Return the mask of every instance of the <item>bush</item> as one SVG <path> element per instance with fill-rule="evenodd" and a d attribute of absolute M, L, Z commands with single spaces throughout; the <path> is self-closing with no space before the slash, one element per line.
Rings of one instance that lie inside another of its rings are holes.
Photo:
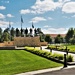
<path fill-rule="evenodd" d="M 25 51 L 26 50 L 33 53 L 38 55 L 41 56 L 48 58 L 52 58 L 50 57 L 56 58 L 60 60 L 63 60 L 63 55 L 59 54 L 55 54 L 57 53 L 53 54 L 50 52 L 39 50 L 32 48 L 28 47 L 25 47 Z"/>
<path fill-rule="evenodd" d="M 63 60 L 64 56 L 62 54 L 58 54 L 54 53 L 53 56 L 54 58 L 58 58 L 59 60 Z"/>
<path fill-rule="evenodd" d="M 51 52 L 49 52 L 45 51 L 32 48 L 33 47 L 25 47 L 25 51 L 26 50 L 30 52 L 38 55 L 49 59 L 52 58 L 60 60 L 63 60 L 64 58 L 65 57 L 61 54 L 54 53 L 53 55 Z M 67 57 L 67 62 L 72 62 L 73 60 L 73 56 L 69 55 Z"/>
<path fill-rule="evenodd" d="M 72 62 L 73 60 L 73 56 L 69 55 L 67 57 L 67 62 Z"/>
<path fill-rule="evenodd" d="M 52 53 L 50 53 L 46 51 L 39 50 L 29 47 L 25 47 L 25 51 L 26 50 L 35 54 L 46 57 L 51 54 Z"/>

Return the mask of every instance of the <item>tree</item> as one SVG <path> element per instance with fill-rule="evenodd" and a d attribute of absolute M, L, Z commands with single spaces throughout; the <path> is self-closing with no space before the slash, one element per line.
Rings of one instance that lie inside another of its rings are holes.
<path fill-rule="evenodd" d="M 70 43 L 70 39 L 73 37 L 74 33 L 74 29 L 72 28 L 70 28 L 67 33 L 65 38 L 67 43 Z"/>
<path fill-rule="evenodd" d="M 26 37 L 28 33 L 28 29 L 26 27 L 25 31 Z"/>
<path fill-rule="evenodd" d="M 45 41 L 49 43 L 53 42 L 52 41 L 52 40 L 51 36 L 47 34 L 45 37 Z"/>
<path fill-rule="evenodd" d="M 70 38 L 70 42 L 71 44 L 75 44 L 75 32 L 74 32 L 74 34 L 72 38 Z M 74 30 L 75 31 L 75 30 Z"/>
<path fill-rule="evenodd" d="M 37 31 L 35 27 L 34 32 L 35 36 L 37 36 Z"/>
<path fill-rule="evenodd" d="M 0 34 L 2 34 L 2 28 L 0 28 Z"/>
<path fill-rule="evenodd" d="M 30 34 L 32 34 L 32 29 L 30 27 Z"/>
<path fill-rule="evenodd" d="M 2 28 L 0 28 L 0 41 L 1 43 L 2 32 Z"/>
<path fill-rule="evenodd" d="M 20 36 L 20 32 L 18 28 L 16 28 L 16 37 L 19 37 Z"/>
<path fill-rule="evenodd" d="M 7 41 L 11 40 L 10 39 L 10 34 L 8 32 L 4 32 L 1 38 L 1 40 L 2 42 Z"/>
<path fill-rule="evenodd" d="M 70 41 L 71 44 L 75 44 L 75 38 L 71 38 Z"/>
<path fill-rule="evenodd" d="M 9 33 L 9 28 L 7 28 L 3 31 Z"/>
<path fill-rule="evenodd" d="M 45 41 L 45 37 L 42 33 L 42 35 L 40 35 L 40 41 L 43 42 Z"/>
<path fill-rule="evenodd" d="M 63 43 L 63 38 L 59 33 L 55 39 L 55 43 Z"/>
<path fill-rule="evenodd" d="M 23 34 L 23 29 L 21 27 L 21 37 L 25 36 Z"/>
<path fill-rule="evenodd" d="M 14 38 L 15 32 L 15 31 L 13 27 L 12 27 L 10 31 L 12 37 L 13 36 Z"/>
<path fill-rule="evenodd" d="M 10 36 L 12 42 L 14 40 L 15 32 L 14 28 L 12 27 L 10 31 Z"/>
<path fill-rule="evenodd" d="M 37 28 L 37 32 L 38 34 L 42 33 L 41 28 Z"/>

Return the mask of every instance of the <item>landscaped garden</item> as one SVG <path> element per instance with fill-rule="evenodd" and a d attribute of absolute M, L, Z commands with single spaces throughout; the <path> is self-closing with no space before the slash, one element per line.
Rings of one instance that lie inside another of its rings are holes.
<path fill-rule="evenodd" d="M 25 50 L 32 53 L 40 56 L 54 61 L 62 63 L 64 62 L 64 55 L 62 54 L 54 53 L 42 50 L 36 49 L 38 48 L 29 47 L 25 47 Z M 73 56 L 71 55 L 67 55 L 66 59 L 67 57 L 67 62 L 73 62 Z"/>
<path fill-rule="evenodd" d="M 54 62 L 45 58 L 35 55 L 24 50 L 0 50 L 0 75 L 11 75 L 25 72 L 37 70 L 41 69 L 50 68 L 62 66 L 62 64 Z"/>
<path fill-rule="evenodd" d="M 57 44 L 52 45 L 53 44 L 49 45 L 48 46 L 47 48 L 49 49 L 53 49 L 61 51 L 65 51 L 68 50 L 68 52 L 75 52 L 75 45 L 69 44 L 61 44 L 57 45 Z"/>

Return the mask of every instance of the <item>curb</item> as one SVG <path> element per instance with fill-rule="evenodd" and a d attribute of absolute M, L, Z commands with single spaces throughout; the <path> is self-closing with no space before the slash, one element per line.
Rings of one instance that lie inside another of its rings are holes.
<path fill-rule="evenodd" d="M 63 66 L 55 68 L 46 69 L 34 71 L 22 73 L 18 74 L 14 74 L 17 75 L 34 75 L 44 73 L 49 72 L 56 71 L 64 69 L 68 69 L 75 68 L 75 64 L 74 66 L 69 66 L 64 68 Z"/>
<path fill-rule="evenodd" d="M 54 71 L 55 71 L 59 70 L 63 68 L 63 66 L 55 68 L 53 68 L 40 70 L 28 72 L 24 73 L 16 74 L 14 75 L 33 75 L 43 73 Z"/>

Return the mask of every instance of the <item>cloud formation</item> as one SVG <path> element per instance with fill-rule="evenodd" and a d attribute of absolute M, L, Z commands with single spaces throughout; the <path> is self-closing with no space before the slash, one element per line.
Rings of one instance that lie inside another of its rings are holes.
<path fill-rule="evenodd" d="M 12 18 L 10 17 L 15 17 L 13 15 L 9 14 L 7 14 L 7 17 Z"/>
<path fill-rule="evenodd" d="M 0 6 L 0 10 L 3 10 L 7 8 L 4 6 Z"/>
<path fill-rule="evenodd" d="M 48 16 L 48 20 L 53 20 L 53 18 L 49 17 Z"/>
<path fill-rule="evenodd" d="M 46 25 L 45 24 L 44 28 L 48 28 L 52 26 Z"/>
<path fill-rule="evenodd" d="M 1 12 L 0 15 L 0 19 L 4 19 L 5 17 Z"/>
<path fill-rule="evenodd" d="M 30 13 L 30 10 L 28 9 L 24 10 L 23 8 L 20 12 L 21 14 L 25 14 Z"/>
<path fill-rule="evenodd" d="M 42 14 L 49 11 L 53 11 L 57 8 L 62 8 L 65 3 L 71 1 L 69 0 L 59 0 L 56 2 L 55 2 L 52 0 L 46 0 L 40 1 L 42 0 L 36 0 L 35 4 L 32 6 L 31 5 L 31 9 L 24 9 L 20 10 L 20 13 L 23 14 L 33 13 L 34 14 Z"/>
<path fill-rule="evenodd" d="M 29 22 L 38 23 L 40 21 L 45 21 L 47 20 L 43 17 L 36 17 L 32 18 L 33 19 Z"/>
<path fill-rule="evenodd" d="M 62 11 L 66 13 L 75 13 L 75 2 L 69 2 L 67 3 L 63 6 Z"/>
<path fill-rule="evenodd" d="M 68 30 L 68 28 L 57 28 L 59 29 L 55 28 L 50 27 L 50 28 L 45 29 L 47 28 L 45 28 L 41 30 L 45 33 L 43 34 L 62 34 L 60 33 L 65 34 L 66 34 Z"/>
<path fill-rule="evenodd" d="M 0 19 L 0 27 L 5 28 L 8 26 L 9 26 L 9 22 L 5 21 L 1 21 Z M 15 23 L 11 22 L 11 25 Z"/>

